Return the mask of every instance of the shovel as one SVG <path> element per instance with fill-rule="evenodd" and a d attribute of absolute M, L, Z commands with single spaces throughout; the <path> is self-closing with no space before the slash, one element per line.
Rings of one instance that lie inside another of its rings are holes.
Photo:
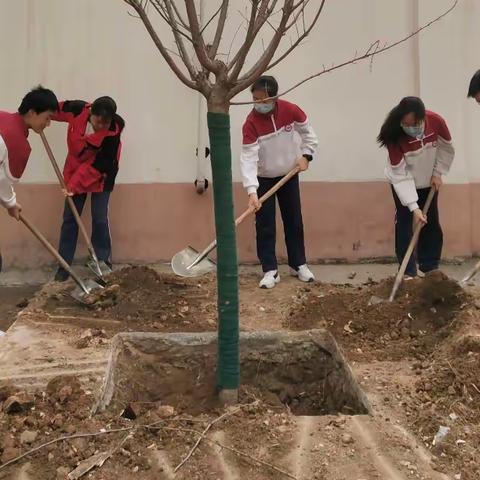
<path fill-rule="evenodd" d="M 90 279 L 83 282 L 68 264 L 43 235 L 24 215 L 20 214 L 20 220 L 33 234 L 54 257 L 58 262 L 69 274 L 78 286 L 71 292 L 71 296 L 76 300 L 85 304 L 84 297 L 97 288 L 104 288 L 94 281 Z"/>
<path fill-rule="evenodd" d="M 396 293 L 401 283 L 408 263 L 415 247 L 418 241 L 421 229 L 424 226 L 419 221 L 414 230 L 413 235 L 398 272 L 389 298 L 389 302 L 393 301 Z M 435 193 L 435 189 L 431 186 L 427 199 L 423 208 L 423 214 L 426 215 L 428 211 L 432 201 Z"/>
<path fill-rule="evenodd" d="M 480 261 L 478 262 L 477 262 L 473 269 L 459 282 L 461 286 L 463 286 L 473 278 L 480 270 Z"/>
<path fill-rule="evenodd" d="M 216 248 L 217 243 L 216 238 L 200 253 L 191 246 L 186 247 L 185 249 L 175 254 L 171 261 L 172 270 L 178 275 L 184 277 L 190 277 L 202 275 L 214 270 L 216 266 L 214 262 L 208 258 L 208 254 Z M 259 199 L 259 203 L 262 204 L 294 176 L 299 173 L 300 169 L 297 165 Z M 247 208 L 235 221 L 235 226 L 237 226 L 247 217 L 254 212 L 254 208 Z"/>
<path fill-rule="evenodd" d="M 67 201 L 81 233 L 85 240 L 91 259 L 87 262 L 87 266 L 98 278 L 103 280 L 104 277 L 112 272 L 111 268 L 104 262 L 100 262 L 97 257 L 91 241 L 71 196 L 67 196 Z M 63 176 L 59 168 L 49 144 L 45 136 L 44 132 L 40 132 L 40 136 L 52 165 L 59 181 L 60 185 L 63 190 L 67 191 L 67 187 Z"/>

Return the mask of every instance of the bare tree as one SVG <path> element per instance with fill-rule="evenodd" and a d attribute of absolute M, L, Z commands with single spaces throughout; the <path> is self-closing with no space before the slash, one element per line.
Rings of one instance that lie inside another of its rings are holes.
<path fill-rule="evenodd" d="M 208 122 L 213 180 L 218 269 L 218 386 L 226 401 L 235 400 L 239 383 L 239 344 L 238 281 L 232 186 L 229 110 L 232 98 L 248 87 L 262 74 L 280 63 L 305 40 L 317 23 L 327 0 L 245 0 L 245 14 L 234 9 L 230 0 L 219 0 L 209 19 L 201 23 L 199 16 L 202 0 L 121 0 L 134 9 L 164 59 L 182 83 L 206 96 L 208 110 Z M 389 45 L 374 42 L 365 51 L 340 64 L 322 68 L 320 72 L 303 80 L 283 94 L 311 79 L 361 60 L 369 59 L 404 42 L 447 14 L 457 5 L 456 0 L 449 9 L 433 20 L 416 31 Z M 224 39 L 226 20 L 232 16 L 239 16 L 241 20 L 234 38 Z M 172 36 L 175 50 L 170 49 L 160 35 L 163 29 L 154 26 L 154 21 L 165 22 Z M 261 40 L 263 44 L 263 51 L 248 68 L 248 57 L 255 43 Z M 240 29 L 243 34 L 235 51 L 231 52 Z M 284 39 L 289 39 L 290 43 L 285 46 Z M 222 51 L 229 46 L 228 53 Z"/>

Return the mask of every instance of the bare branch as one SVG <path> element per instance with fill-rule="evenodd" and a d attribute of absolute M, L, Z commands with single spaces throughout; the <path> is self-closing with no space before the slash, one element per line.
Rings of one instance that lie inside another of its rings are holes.
<path fill-rule="evenodd" d="M 214 60 L 218 50 L 223 33 L 227 16 L 228 10 L 229 0 L 223 0 L 222 2 L 220 16 L 217 24 L 217 28 L 215 33 L 214 40 L 209 50 L 209 57 Z"/>
<path fill-rule="evenodd" d="M 251 0 L 251 7 L 250 18 L 244 42 L 228 65 L 228 70 L 234 69 L 230 77 L 233 82 L 237 79 L 243 65 L 250 49 L 255 39 L 257 34 L 261 27 L 257 19 L 262 17 L 262 13 L 267 6 L 268 1 L 262 0 L 262 3 L 259 8 L 259 0 Z M 261 26 L 265 22 L 260 22 Z"/>
<path fill-rule="evenodd" d="M 293 0 L 284 0 L 284 3 L 282 15 L 278 28 L 264 52 L 254 66 L 249 70 L 229 93 L 231 98 L 241 91 L 253 82 L 253 80 L 263 73 L 266 69 L 277 49 L 285 30 L 285 28 L 292 13 L 293 4 Z M 236 64 L 238 65 L 234 68 L 239 72 L 243 65 Z M 232 72 L 231 80 L 235 80 L 239 77 L 234 77 Z"/>
<path fill-rule="evenodd" d="M 209 19 L 202 27 L 200 31 L 201 35 L 202 33 L 202 36 L 205 30 L 208 26 L 216 17 L 222 9 L 223 5 L 223 1 L 222 3 Z"/>
<path fill-rule="evenodd" d="M 317 22 L 324 7 L 326 0 L 322 0 L 322 1 L 309 27 L 305 30 L 303 34 L 299 36 L 295 42 L 277 59 L 268 66 L 266 70 L 272 69 L 275 66 L 288 56 L 301 42 L 304 39 L 308 36 L 313 28 Z"/>
<path fill-rule="evenodd" d="M 157 34 L 145 10 L 145 6 L 138 0 L 122 0 L 135 9 L 142 21 L 147 31 L 163 57 L 180 81 L 188 87 L 192 89 L 198 90 L 196 82 L 186 76 L 175 62 L 163 44 L 163 43 Z"/>
<path fill-rule="evenodd" d="M 175 15 L 170 16 L 166 9 L 166 4 L 168 0 L 163 0 L 162 4 L 159 0 L 149 0 L 152 5 L 162 18 L 167 24 L 171 29 L 173 33 L 181 35 L 190 42 L 193 43 L 193 41 L 190 36 L 189 36 L 178 27 L 179 24 L 175 18 Z"/>
<path fill-rule="evenodd" d="M 328 68 L 324 65 L 321 71 L 306 78 L 274 97 L 270 97 L 269 99 L 275 99 L 285 95 L 305 83 L 313 79 L 322 75 L 355 63 L 359 61 L 374 57 L 379 54 L 387 51 L 407 41 L 443 18 L 449 14 L 457 5 L 459 0 L 454 0 L 453 4 L 445 11 L 440 15 L 422 26 L 413 32 L 391 44 L 384 44 L 384 46 L 380 48 L 380 41 L 378 40 L 372 43 L 365 52 L 365 53 L 359 56 L 357 54 L 349 60 L 337 65 L 333 65 Z M 230 102 L 230 105 L 244 105 L 253 104 L 256 102 L 250 101 L 246 101 L 244 102 Z M 237 93 L 241 91 L 236 87 Z"/>
<path fill-rule="evenodd" d="M 239 31 L 243 25 L 243 23 L 239 23 L 239 24 L 232 38 L 229 49 L 227 55 L 227 62 L 226 60 L 227 65 L 229 64 L 229 60 L 233 46 L 234 43 Z"/>
<path fill-rule="evenodd" d="M 231 62 L 228 67 L 229 70 L 233 68 L 232 72 L 229 77 L 230 82 L 234 82 L 237 80 L 252 45 L 258 33 L 270 17 L 277 2 L 277 0 L 273 0 L 272 4 L 269 6 L 269 0 L 261 0 L 260 6 L 258 6 L 258 0 L 251 0 L 252 8 L 248 30 L 246 36 L 245 41 Z M 281 32 L 284 27 L 280 26 L 275 32 L 271 45 L 273 45 L 277 37 L 281 38 Z M 285 4 L 293 4 L 293 0 L 284 0 L 282 19 L 281 24 L 286 15 Z"/>
<path fill-rule="evenodd" d="M 182 37 L 179 30 L 174 28 L 175 23 L 176 23 L 174 10 L 172 6 L 175 2 L 170 0 L 164 0 L 165 7 L 166 11 L 169 21 L 175 40 L 180 56 L 186 67 L 192 79 L 196 78 L 196 71 L 189 57 Z"/>
<path fill-rule="evenodd" d="M 198 59 L 202 67 L 208 71 L 216 74 L 220 73 L 220 64 L 212 61 L 208 55 L 206 46 L 200 30 L 200 27 L 195 6 L 194 0 L 185 0 L 185 4 L 191 33 L 193 41 L 193 46 Z"/>
<path fill-rule="evenodd" d="M 189 28 L 188 24 L 183 18 L 179 11 L 175 1 L 173 1 L 172 4 L 174 10 L 181 25 L 187 30 L 189 30 Z"/>

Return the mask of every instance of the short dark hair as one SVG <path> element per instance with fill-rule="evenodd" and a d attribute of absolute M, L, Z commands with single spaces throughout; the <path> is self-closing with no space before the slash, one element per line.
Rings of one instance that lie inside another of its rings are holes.
<path fill-rule="evenodd" d="M 18 110 L 21 115 L 25 115 L 28 111 L 32 110 L 39 114 L 48 111 L 56 112 L 59 109 L 57 97 L 52 90 L 44 88 L 40 85 L 39 85 L 26 94 L 23 98 Z"/>
<path fill-rule="evenodd" d="M 111 120 L 115 115 L 117 110 L 117 106 L 115 102 L 111 97 L 107 96 L 103 96 L 96 99 L 91 106 L 91 114 L 101 117 L 104 120 Z"/>
<path fill-rule="evenodd" d="M 251 85 L 251 92 L 259 90 L 266 91 L 269 97 L 273 97 L 277 96 L 279 87 L 276 79 L 272 76 L 265 75 L 260 77 Z"/>
<path fill-rule="evenodd" d="M 478 71 L 472 76 L 469 86 L 467 97 L 475 97 L 476 94 L 480 92 L 480 70 L 476 70 Z"/>
<path fill-rule="evenodd" d="M 404 97 L 389 113 L 382 126 L 376 141 L 382 146 L 384 146 L 397 143 L 400 138 L 405 134 L 401 126 L 401 121 L 404 116 L 410 113 L 414 114 L 416 120 L 424 120 L 426 111 L 423 101 L 420 98 L 412 96 Z"/>

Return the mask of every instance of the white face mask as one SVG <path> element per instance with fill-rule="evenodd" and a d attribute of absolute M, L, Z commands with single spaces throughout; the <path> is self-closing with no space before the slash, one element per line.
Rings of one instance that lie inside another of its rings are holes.
<path fill-rule="evenodd" d="M 405 133 L 410 136 L 418 139 L 422 138 L 424 134 L 425 124 L 423 121 L 420 125 L 416 126 L 407 126 L 401 125 L 402 128 Z"/>
<path fill-rule="evenodd" d="M 255 103 L 254 106 L 255 110 L 259 113 L 263 114 L 267 114 L 271 112 L 272 111 L 274 107 L 274 103 Z"/>

